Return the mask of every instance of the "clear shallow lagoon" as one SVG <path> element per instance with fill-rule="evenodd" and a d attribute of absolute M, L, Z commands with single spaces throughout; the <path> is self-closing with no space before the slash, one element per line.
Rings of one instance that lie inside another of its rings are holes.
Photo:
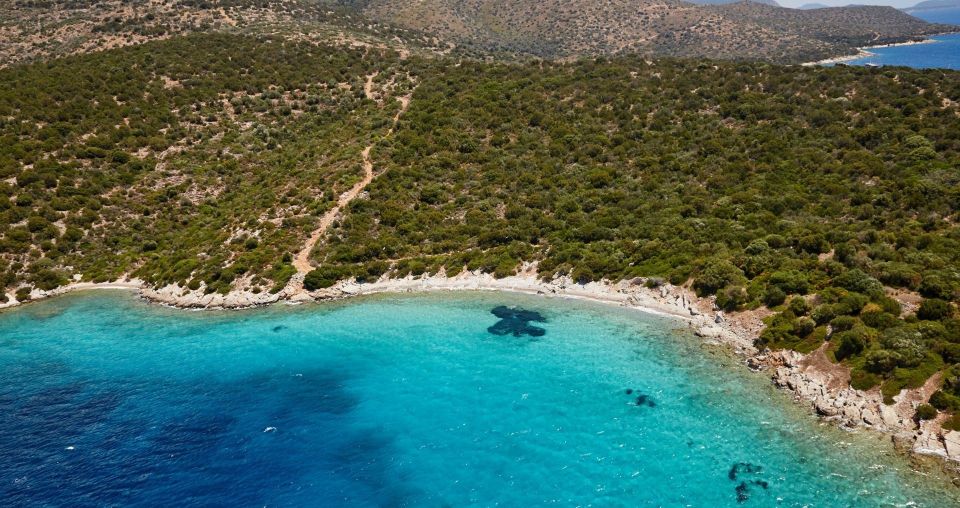
<path fill-rule="evenodd" d="M 793 404 L 762 375 L 748 372 L 726 353 L 705 347 L 671 320 L 591 304 L 507 294 L 446 294 L 365 298 L 343 303 L 230 312 L 188 312 L 147 305 L 117 291 L 62 297 L 0 314 L 0 499 L 12 506 L 178 505 L 189 506 L 721 506 L 954 506 L 957 492 L 940 479 L 913 472 L 882 438 L 868 433 L 847 433 L 820 423 Z M 490 311 L 501 304 L 539 312 L 546 321 L 524 324 L 545 330 L 542 336 L 494 334 L 487 329 L 500 321 Z"/>
<path fill-rule="evenodd" d="M 931 38 L 938 42 L 923 44 L 868 49 L 875 55 L 846 62 L 846 64 L 857 65 L 907 66 L 917 68 L 937 68 L 960 69 L 960 32 L 955 34 L 939 35 Z M 960 9 L 936 9 L 911 14 L 930 22 L 960 25 Z"/>

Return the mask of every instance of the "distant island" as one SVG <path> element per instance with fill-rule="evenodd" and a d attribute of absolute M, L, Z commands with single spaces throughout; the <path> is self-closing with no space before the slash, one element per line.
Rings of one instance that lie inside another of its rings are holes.
<path fill-rule="evenodd" d="M 820 9 L 825 8 L 829 8 L 830 6 L 824 4 L 818 3 L 808 3 L 800 6 L 798 9 L 803 10 Z"/>
<path fill-rule="evenodd" d="M 755 2 L 756 3 L 779 7 L 780 5 L 774 0 L 687 0 L 691 3 L 699 5 L 721 5 L 735 3 L 745 1 Z"/>
<path fill-rule="evenodd" d="M 915 5 L 912 7 L 902 9 L 908 13 L 931 10 L 950 9 L 960 9 L 960 0 L 926 0 Z"/>

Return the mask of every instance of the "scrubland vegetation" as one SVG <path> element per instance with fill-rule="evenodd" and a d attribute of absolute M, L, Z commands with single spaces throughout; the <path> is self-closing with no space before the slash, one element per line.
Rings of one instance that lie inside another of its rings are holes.
<path fill-rule="evenodd" d="M 289 258 L 338 194 L 362 177 L 359 154 L 365 142 L 384 129 L 393 111 L 363 97 L 364 78 L 376 68 L 389 79 L 392 56 L 262 38 L 201 35 L 19 67 L 0 72 L 0 218 L 3 285 L 9 289 L 25 283 L 44 290 L 64 284 L 78 274 L 84 280 L 107 281 L 127 274 L 157 285 L 173 284 L 224 292 L 238 284 L 256 290 L 278 290 L 293 273 Z"/>

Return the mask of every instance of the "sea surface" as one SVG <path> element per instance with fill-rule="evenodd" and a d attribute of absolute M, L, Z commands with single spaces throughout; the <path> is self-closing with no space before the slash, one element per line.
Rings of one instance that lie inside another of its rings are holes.
<path fill-rule="evenodd" d="M 771 386 L 767 375 L 750 372 L 724 349 L 705 345 L 678 322 L 625 309 L 574 301 L 499 293 L 380 296 L 335 303 L 228 312 L 191 312 L 150 305 L 119 291 L 77 293 L 0 313 L 0 498 L 5 506 L 560 506 L 833 507 L 958 506 L 957 491 L 931 470 L 917 472 L 891 448 L 888 438 L 866 432 L 845 432 L 819 421 Z"/>
<path fill-rule="evenodd" d="M 917 68 L 935 68 L 960 69 L 960 33 L 941 35 L 932 37 L 933 43 L 867 49 L 875 55 L 846 62 L 846 64 L 855 65 L 907 66 Z M 932 22 L 960 25 L 960 9 L 937 9 L 912 13 L 913 16 Z"/>

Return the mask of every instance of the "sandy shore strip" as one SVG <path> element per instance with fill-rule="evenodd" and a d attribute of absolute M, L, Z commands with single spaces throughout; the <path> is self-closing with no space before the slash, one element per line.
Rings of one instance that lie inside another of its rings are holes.
<path fill-rule="evenodd" d="M 241 309 L 281 303 L 297 303 L 345 299 L 363 295 L 441 292 L 446 291 L 501 291 L 521 293 L 547 298 L 571 298 L 624 307 L 676 319 L 707 343 L 727 346 L 743 358 L 749 369 L 768 372 L 776 385 L 791 392 L 797 402 L 806 405 L 822 418 L 850 430 L 864 428 L 887 434 L 901 450 L 919 455 L 933 455 L 947 460 L 939 464 L 951 473 L 960 473 L 960 432 L 942 430 L 944 415 L 935 420 L 917 423 L 913 419 L 917 405 L 927 400 L 939 385 L 939 376 L 932 377 L 922 388 L 901 391 L 892 405 L 885 405 L 879 387 L 863 392 L 849 387 L 849 369 L 829 360 L 826 355 L 827 344 L 807 355 L 791 351 L 758 351 L 753 344 L 765 326 L 762 320 L 773 313 L 764 308 L 727 314 L 717 309 L 713 298 L 698 298 L 689 288 L 663 283 L 650 284 L 648 279 L 639 278 L 617 282 L 604 281 L 579 284 L 565 276 L 544 282 L 537 275 L 535 265 L 525 265 L 519 274 L 497 279 L 492 274 L 464 271 L 450 278 L 443 273 L 421 277 L 385 278 L 372 282 L 340 281 L 332 287 L 311 292 L 285 290 L 278 293 L 239 291 L 205 294 L 202 287 L 195 291 L 173 285 L 155 289 L 136 279 L 102 283 L 78 282 L 49 291 L 34 291 L 30 297 L 35 300 L 83 290 L 116 289 L 135 291 L 145 300 L 167 306 L 189 309 Z M 20 304 L 9 295 L 10 300 L 0 306 L 6 309 Z"/>
<path fill-rule="evenodd" d="M 851 55 L 847 55 L 829 58 L 813 62 L 807 62 L 800 65 L 804 66 L 833 65 L 852 61 L 870 57 L 877 55 L 869 50 L 875 49 L 902 46 L 908 46 L 940 42 L 932 38 L 927 38 L 919 41 L 910 41 L 899 43 L 894 43 L 861 47 L 857 48 L 858 53 Z"/>

